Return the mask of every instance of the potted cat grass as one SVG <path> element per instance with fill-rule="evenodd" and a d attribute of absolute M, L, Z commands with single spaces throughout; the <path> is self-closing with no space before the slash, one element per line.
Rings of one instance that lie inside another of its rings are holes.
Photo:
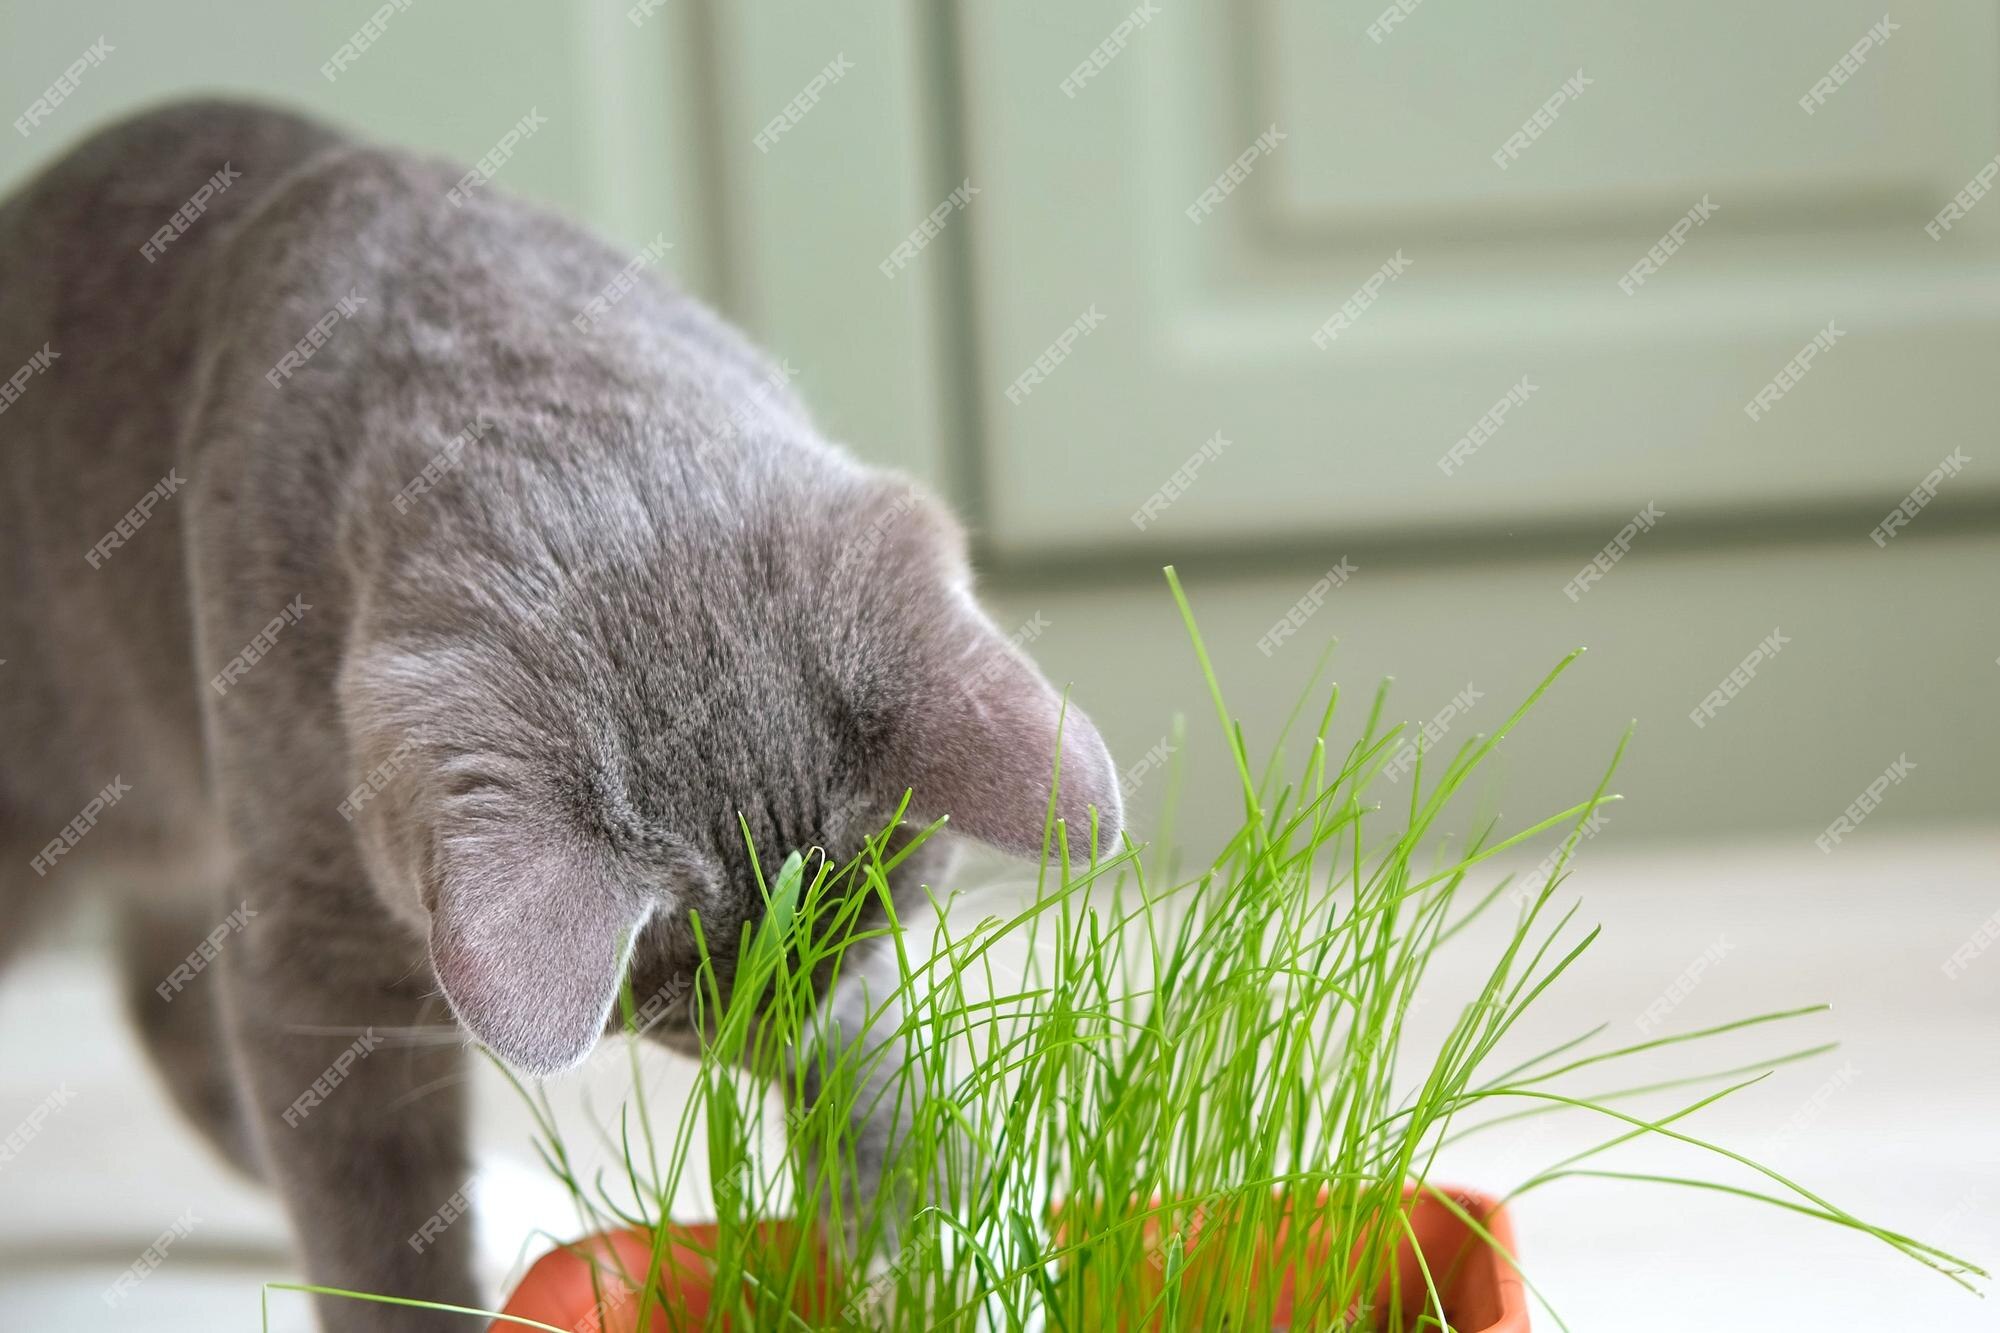
<path fill-rule="evenodd" d="M 888 892 L 888 874 L 926 838 L 882 835 L 843 866 L 793 855 L 761 885 L 768 911 L 728 949 L 727 993 L 704 961 L 693 996 L 703 1045 L 693 1104 L 670 1141 L 656 1141 L 640 1083 L 613 1134 L 625 1157 L 618 1178 L 580 1179 L 545 1097 L 524 1091 L 539 1118 L 544 1155 L 573 1198 L 589 1240 L 557 1247 L 534 1264 L 493 1327 L 580 1330 L 812 1329 L 1091 1330 L 1337 1329 L 1349 1333 L 1524 1331 L 1533 1265 L 1516 1247 L 1507 1200 L 1578 1175 L 1710 1189 L 1863 1234 L 1971 1289 L 1984 1272 L 1936 1248 L 1864 1221 L 1803 1186 L 1686 1130 L 1684 1117 L 1753 1084 L 1765 1069 L 1827 1049 L 1780 1044 L 1752 1070 L 1695 1071 L 1607 1093 L 1573 1087 L 1645 1055 L 1684 1055 L 1711 1038 L 1778 1033 L 1824 1006 L 1786 1010 L 1620 1046 L 1593 1032 L 1527 1056 L 1501 1042 L 1596 938 L 1554 902 L 1586 820 L 1606 802 L 1610 772 L 1570 808 L 1518 828 L 1478 827 L 1463 841 L 1442 836 L 1439 816 L 1574 659 L 1565 659 L 1497 729 L 1444 757 L 1407 752 L 1379 689 L 1351 723 L 1333 688 L 1313 730 L 1255 764 L 1225 706 L 1186 600 L 1168 571 L 1226 737 L 1243 807 L 1240 827 L 1213 862 L 1185 872 L 1172 853 L 1172 803 L 1150 848 L 1126 844 L 1079 863 L 1052 819 L 1046 844 L 1058 857 L 1016 909 L 966 923 L 934 896 L 930 948 L 917 949 Z M 1444 1144 L 1553 1112 L 1602 1121 L 1604 1136 L 1500 1196 L 1434 1184 L 1431 1167 Z M 1641 1136 L 1757 1174 L 1756 1187 L 1656 1169 L 1626 1177 L 1596 1159 Z M 886 978 L 851 1031 L 826 1021 L 814 997 L 871 953 Z M 1484 862 L 1553 838 L 1559 845 L 1542 882 L 1485 884 Z M 1438 965 L 1440 946 L 1490 915 L 1498 943 Z M 1404 1021 L 1420 999 L 1451 1018 L 1442 1038 L 1416 1045 Z M 1410 764 L 1412 781 L 1378 804 L 1370 788 L 1386 764 Z M 705 1192 L 713 1219 L 696 1226 L 671 1220 L 674 1203 Z M 1639 1115 L 1622 1107 L 1666 1092 L 1671 1103 Z"/>

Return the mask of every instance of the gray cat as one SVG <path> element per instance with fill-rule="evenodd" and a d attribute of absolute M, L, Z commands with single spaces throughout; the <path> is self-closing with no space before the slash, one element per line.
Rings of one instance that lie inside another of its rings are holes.
<path fill-rule="evenodd" d="M 1057 743 L 1060 697 L 976 606 L 960 529 L 935 501 L 821 440 L 776 368 L 707 310 L 569 223 L 499 194 L 479 172 L 360 144 L 288 113 L 202 102 L 147 113 L 90 138 L 0 207 L 0 949 L 18 942 L 36 915 L 100 882 L 120 890 L 131 1009 L 176 1100 L 226 1156 L 281 1191 L 314 1283 L 475 1305 L 466 1226 L 407 1243 L 465 1179 L 463 1043 L 399 1043 L 382 1035 L 448 1019 L 518 1069 L 544 1076 L 578 1063 L 603 1033 L 625 968 L 642 1005 L 692 966 L 691 909 L 711 939 L 732 940 L 757 911 L 738 815 L 768 861 L 813 845 L 845 857 L 914 789 L 914 812 L 1014 853 L 1038 856 Z M 1118 782 L 1101 738 L 1074 708 L 1062 723 L 1058 835 L 1079 858 L 1117 836 Z M 328 1329 L 417 1328 L 448 1317 L 327 1300 Z M 940 873 L 941 839 L 904 865 L 899 896 Z"/>

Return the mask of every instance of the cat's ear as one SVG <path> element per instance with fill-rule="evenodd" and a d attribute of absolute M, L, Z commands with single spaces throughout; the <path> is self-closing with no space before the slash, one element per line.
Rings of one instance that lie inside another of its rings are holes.
<path fill-rule="evenodd" d="M 1118 777 L 1103 739 L 1080 707 L 1065 702 L 1037 668 L 979 612 L 969 609 L 958 620 L 945 651 L 936 654 L 906 704 L 896 745 L 898 779 L 912 790 L 912 810 L 927 818 L 949 814 L 949 828 L 1018 855 L 1040 858 L 1053 776 L 1057 790 L 1055 817 L 1062 821 L 1048 844 L 1051 857 L 1058 855 L 1057 842 L 1065 839 L 1073 862 L 1090 858 L 1093 808 L 1096 813 L 1098 854 L 1114 853 L 1123 817 Z M 1059 727 L 1061 764 L 1056 767 Z"/>
<path fill-rule="evenodd" d="M 487 828 L 442 839 L 437 855 L 429 946 L 434 970 L 450 1007 L 466 1030 L 510 1065 L 538 1077 L 576 1066 L 603 1034 L 636 937 L 658 903 L 646 890 L 619 882 L 604 859 L 574 839 L 513 826 Z"/>

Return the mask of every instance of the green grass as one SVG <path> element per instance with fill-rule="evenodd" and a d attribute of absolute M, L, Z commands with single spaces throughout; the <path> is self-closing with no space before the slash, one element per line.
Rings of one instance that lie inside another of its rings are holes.
<path fill-rule="evenodd" d="M 1618 1047 L 1600 1029 L 1503 1064 L 1501 1044 L 1597 938 L 1555 900 L 1586 819 L 1605 803 L 1621 740 L 1602 777 L 1568 809 L 1512 831 L 1484 824 L 1460 842 L 1439 829 L 1441 815 L 1577 655 L 1564 659 L 1494 733 L 1422 758 L 1392 804 L 1377 805 L 1370 785 L 1403 741 L 1377 690 L 1343 751 L 1330 742 L 1342 696 L 1329 691 L 1295 773 L 1281 768 L 1286 736 L 1258 763 L 1228 711 L 1184 593 L 1169 571 L 1240 785 L 1241 827 L 1206 867 L 1179 874 L 1165 832 L 1154 846 L 1105 849 L 1089 864 L 1069 863 L 1053 826 L 1033 900 L 969 926 L 904 927 L 887 895 L 888 833 L 844 866 L 793 853 L 762 883 L 769 911 L 742 940 L 706 941 L 740 960 L 726 1000 L 705 966 L 696 983 L 705 1042 L 694 1104 L 662 1142 L 638 1084 L 615 1129 L 623 1175 L 580 1180 L 545 1098 L 523 1088 L 540 1121 L 543 1155 L 577 1203 L 579 1233 L 628 1225 L 655 1229 L 703 1178 L 721 1230 L 709 1263 L 736 1328 L 1269 1329 L 1276 1284 L 1243 1281 L 1253 1265 L 1298 1273 L 1292 1328 L 1436 1329 L 1443 1319 L 1431 1287 L 1377 1301 L 1404 1230 L 1404 1188 L 1428 1180 L 1443 1145 L 1549 1113 L 1598 1119 L 1603 1139 L 1529 1176 L 1516 1195 L 1580 1176 L 1706 1189 L 1862 1234 L 1969 1288 L 1984 1271 L 1919 1241 L 1863 1221 L 1811 1190 L 1689 1130 L 1693 1116 L 1780 1066 L 1829 1048 L 1780 1044 L 1759 1063 L 1583 1093 L 1571 1089 L 1637 1058 L 1748 1031 L 1774 1032 L 1822 1006 L 1802 1007 Z M 849 949 L 864 942 L 894 950 L 897 982 L 873 1028 L 844 1042 L 815 1042 L 815 977 L 839 975 Z M 896 1182 L 858 1209 L 850 1113 L 869 1096 L 889 1098 L 901 1127 Z M 1608 1169 L 1602 1156 L 1641 1137 L 1670 1142 L 1733 1177 Z M 1552 873 L 1523 894 L 1481 879 L 1481 863 L 1535 841 L 1561 840 Z M 821 1244 L 851 1317 L 812 1324 L 792 1312 L 818 1271 Z M 1454 1015 L 1442 1038 L 1410 1050 L 1404 1021 L 1421 995 Z M 1469 971 L 1466 934 L 1448 970 L 1432 964 L 1477 918 L 1510 915 Z M 788 1117 L 764 1093 L 775 1082 L 798 1094 L 810 1067 L 822 1087 L 815 1106 Z M 775 1239 L 754 1224 L 775 1215 L 816 1220 L 810 1245 Z M 1688 1099 L 1647 1115 L 1620 1106 L 1683 1089 Z M 858 923 L 869 900 L 888 911 L 889 926 L 863 932 Z M 1659 1212 L 1660 1247 L 1674 1246 L 1672 1212 Z"/>

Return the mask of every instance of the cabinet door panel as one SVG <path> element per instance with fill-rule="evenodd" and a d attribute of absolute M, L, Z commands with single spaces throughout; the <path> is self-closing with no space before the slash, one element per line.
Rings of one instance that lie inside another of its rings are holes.
<path fill-rule="evenodd" d="M 495 185 L 552 204 L 635 248 L 663 235 L 673 246 L 664 264 L 692 286 L 708 290 L 712 260 L 703 228 L 689 115 L 680 101 L 692 53 L 685 12 L 630 3 L 598 6 L 493 6 L 474 0 L 428 0 L 407 4 L 272 5 L 253 0 L 208 0 L 200 6 L 52 4 L 12 23 L 0 48 L 0 78 L 15 116 L 100 37 L 109 51 L 37 125 L 0 136 L 0 192 L 59 155 L 69 144 L 118 117 L 173 98 L 217 95 L 264 100 L 306 111 L 385 142 L 475 162 L 533 111 L 541 121 L 516 147 L 494 178 Z"/>
<path fill-rule="evenodd" d="M 967 169 L 986 192 L 972 226 L 987 522 L 999 549 L 1358 534 L 1621 520 L 1646 504 L 1710 520 L 1898 500 L 1955 446 L 1981 437 L 2000 408 L 2000 268 L 1994 261 L 2000 207 L 1978 210 L 1935 240 L 1924 227 L 2000 147 L 2000 33 L 1990 6 L 1944 3 L 1880 36 L 1809 115 L 1798 103 L 1883 16 L 1858 4 L 1786 2 L 1747 13 L 1715 3 L 1658 12 L 1563 2 L 1529 12 L 1415 11 L 1376 42 L 1367 13 L 1276 0 L 1239 6 L 1156 6 L 1096 68 L 1130 4 L 962 9 Z M 1643 282 L 1619 284 L 1671 227 L 1706 200 L 1713 210 Z M 1505 423 L 1448 468 L 1440 460 L 1525 379 Z M 1973 474 L 1939 504 L 1993 496 L 1999 483 Z M 1802 377 L 1784 369 L 1817 336 L 1824 344 Z M 1753 414 L 1745 406 L 1780 375 L 1790 387 Z M 1049 352 L 1088 310 L 1102 323 Z M 1533 120 L 1580 69 L 1590 81 Z M 1218 430 L 1229 446 L 1184 469 Z M 1175 493 L 1134 522 L 1158 486 Z M 1199 203 L 1240 159 L 1236 182 Z M 1313 339 L 1346 306 L 1347 324 Z"/>

